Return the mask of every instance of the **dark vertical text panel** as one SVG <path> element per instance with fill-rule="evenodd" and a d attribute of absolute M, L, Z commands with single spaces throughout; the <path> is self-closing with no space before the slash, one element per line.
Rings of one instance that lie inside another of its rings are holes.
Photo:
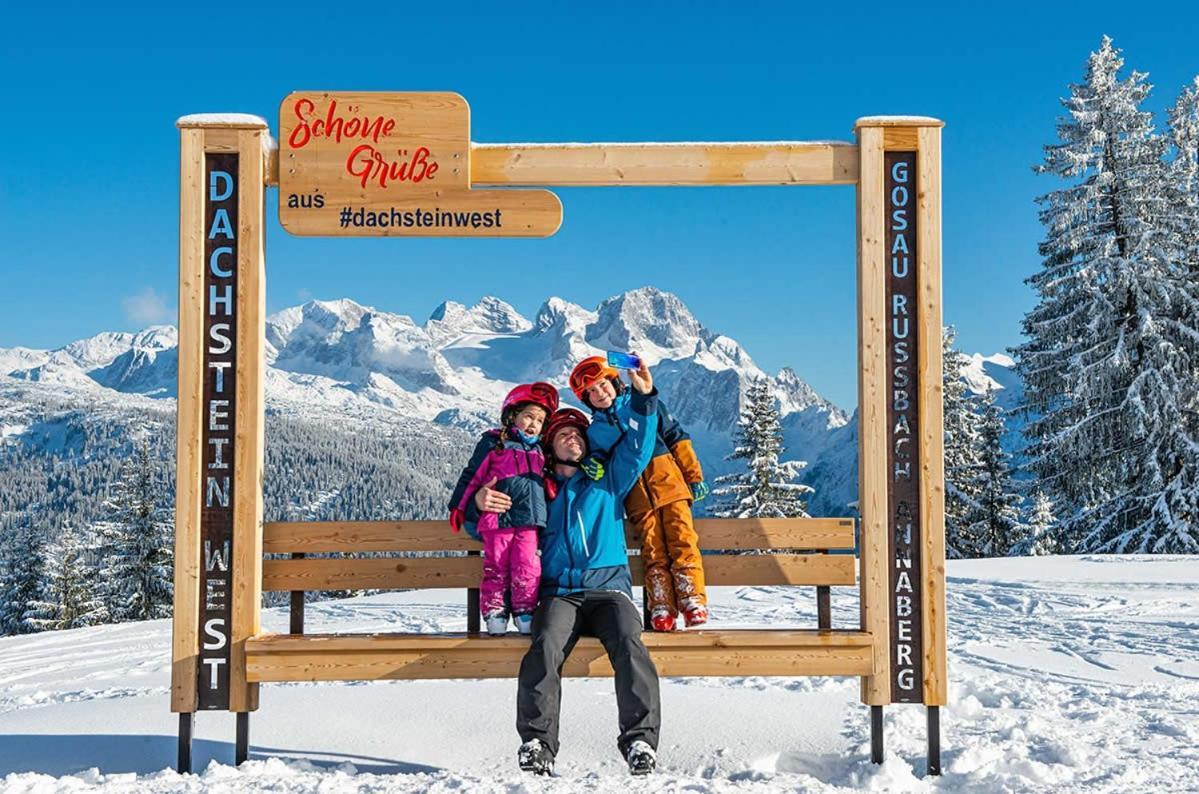
<path fill-rule="evenodd" d="M 885 176 L 885 208 L 887 356 L 888 534 L 889 532 L 892 702 L 919 703 L 923 700 L 920 542 L 921 538 L 917 352 L 917 238 L 916 151 L 887 151 L 884 156 Z"/>
<path fill-rule="evenodd" d="M 205 185 L 204 377 L 202 431 L 203 452 L 201 526 L 201 555 L 199 709 L 218 710 L 229 708 L 229 664 L 230 660 L 234 478 L 237 265 L 238 259 L 238 154 L 206 154 Z"/>

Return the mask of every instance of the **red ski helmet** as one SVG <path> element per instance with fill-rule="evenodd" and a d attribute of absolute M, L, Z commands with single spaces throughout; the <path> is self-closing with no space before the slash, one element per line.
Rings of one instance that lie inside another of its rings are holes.
<path fill-rule="evenodd" d="M 548 416 L 554 414 L 559 408 L 559 396 L 557 390 L 550 384 L 543 382 L 535 382 L 528 384 L 522 384 L 515 387 L 508 393 L 503 402 L 501 410 L 501 416 L 505 415 L 509 410 L 524 404 L 533 404 L 543 408 Z"/>
<path fill-rule="evenodd" d="M 567 407 L 556 411 L 550 418 L 542 434 L 542 442 L 547 452 L 552 455 L 552 444 L 554 435 L 559 431 L 567 427 L 575 427 L 586 438 L 587 429 L 590 423 L 586 416 L 578 409 Z"/>

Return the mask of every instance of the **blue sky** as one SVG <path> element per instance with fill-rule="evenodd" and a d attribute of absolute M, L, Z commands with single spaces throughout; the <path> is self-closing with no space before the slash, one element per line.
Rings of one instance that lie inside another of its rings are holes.
<path fill-rule="evenodd" d="M 854 118 L 876 114 L 925 114 L 944 118 L 945 320 L 958 326 L 963 350 L 993 353 L 1019 341 L 1019 321 L 1034 299 L 1022 280 L 1038 267 L 1035 196 L 1054 186 L 1030 170 L 1053 135 L 1058 103 L 1106 32 L 1156 87 L 1149 108 L 1161 111 L 1198 70 L 1199 13 L 1188 3 L 1144 5 L 1132 20 L 1128 4 L 987 5 L 974 12 L 927 4 L 896 14 L 894 4 L 637 3 L 623 4 L 458 4 L 452 14 L 439 5 L 292 3 L 285 7 L 166 14 L 156 6 L 6 11 L 0 58 L 5 110 L 0 119 L 0 229 L 3 233 L 4 311 L 0 313 L 0 346 L 54 347 L 101 330 L 134 329 L 172 315 L 176 304 L 178 116 L 201 111 L 262 114 L 277 130 L 279 101 L 292 90 L 455 90 L 470 100 L 475 141 L 851 139 Z M 849 408 L 856 402 L 853 189 L 828 188 L 560 189 L 565 211 L 562 231 L 546 241 L 474 240 L 315 239 L 290 237 L 276 224 L 273 190 L 268 197 L 268 308 L 275 310 L 312 298 L 347 297 L 422 320 L 445 298 L 471 303 L 486 294 L 499 295 L 530 316 L 551 293 L 590 307 L 617 292 L 650 283 L 678 294 L 706 326 L 739 340 L 767 370 L 790 365 L 829 399 Z"/>

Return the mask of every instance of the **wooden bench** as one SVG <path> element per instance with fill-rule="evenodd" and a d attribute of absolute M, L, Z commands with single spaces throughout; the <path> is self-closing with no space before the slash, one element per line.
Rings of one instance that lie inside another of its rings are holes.
<path fill-rule="evenodd" d="M 263 590 L 291 592 L 291 633 L 257 635 L 246 641 L 246 678 L 252 682 L 515 677 L 529 640 L 515 633 L 497 639 L 480 633 L 477 587 L 482 573 L 481 544 L 450 532 L 445 522 L 297 522 L 264 524 L 263 553 L 291 555 L 263 561 Z M 731 676 L 870 675 L 873 647 L 867 631 L 831 628 L 829 587 L 855 585 L 857 572 L 853 519 L 806 519 L 698 520 L 707 582 L 710 586 L 799 585 L 817 588 L 818 624 L 815 628 L 704 629 L 642 635 L 662 676 Z M 466 589 L 467 631 L 463 633 L 305 634 L 303 624 L 304 592 L 322 590 L 459 588 Z M 562 673 L 567 676 L 610 676 L 613 672 L 597 639 L 583 638 L 570 656 Z M 429 552 L 421 557 L 311 557 L 321 553 L 412 552 Z M 629 562 L 635 586 L 642 582 L 640 556 L 631 552 Z M 640 542 L 630 537 L 629 548 L 639 550 Z M 713 611 L 720 621 L 720 604 Z M 728 553 L 751 550 L 755 554 Z"/>

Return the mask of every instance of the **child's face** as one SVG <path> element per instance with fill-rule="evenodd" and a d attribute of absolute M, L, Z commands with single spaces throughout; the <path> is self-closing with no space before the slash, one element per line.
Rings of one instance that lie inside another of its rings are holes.
<path fill-rule="evenodd" d="M 588 400 L 593 408 L 600 409 L 605 409 L 611 406 L 616 396 L 615 390 L 611 382 L 606 377 L 591 386 L 587 391 Z"/>
<path fill-rule="evenodd" d="M 513 421 L 513 425 L 522 432 L 529 436 L 539 436 L 547 415 L 544 409 L 535 405 L 527 405 L 519 411 Z"/>

